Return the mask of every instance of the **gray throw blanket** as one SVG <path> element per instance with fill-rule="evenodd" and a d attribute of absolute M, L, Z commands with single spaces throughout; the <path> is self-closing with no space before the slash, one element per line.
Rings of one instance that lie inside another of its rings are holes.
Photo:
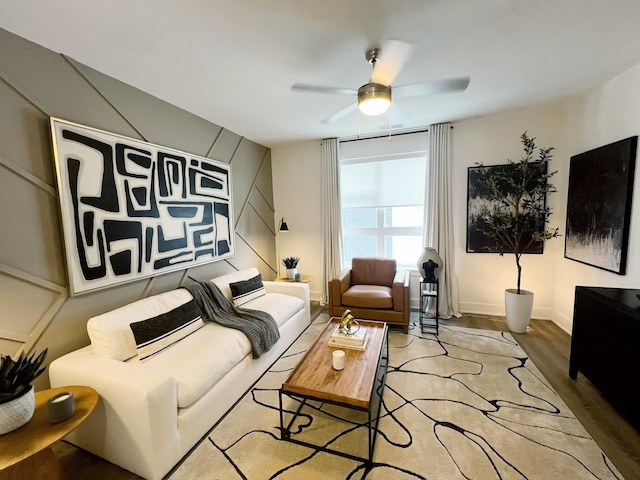
<path fill-rule="evenodd" d="M 281 337 L 276 323 L 272 316 L 266 312 L 237 307 L 225 297 L 218 287 L 212 281 L 202 281 L 196 283 L 188 284 L 181 286 L 192 294 L 201 311 L 203 319 L 215 322 L 221 325 L 241 331 L 248 337 L 252 346 L 252 358 L 257 358 L 270 349 Z"/>

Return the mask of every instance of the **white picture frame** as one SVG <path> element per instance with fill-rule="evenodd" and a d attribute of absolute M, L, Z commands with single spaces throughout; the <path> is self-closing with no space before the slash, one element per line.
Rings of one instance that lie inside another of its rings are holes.
<path fill-rule="evenodd" d="M 70 291 L 72 296 L 235 256 L 231 166 L 225 163 L 52 117 L 50 121 Z"/>

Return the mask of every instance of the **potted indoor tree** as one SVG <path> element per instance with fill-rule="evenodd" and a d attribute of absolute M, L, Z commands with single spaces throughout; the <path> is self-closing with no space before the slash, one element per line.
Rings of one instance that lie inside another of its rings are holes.
<path fill-rule="evenodd" d="M 286 269 L 286 275 L 287 279 L 294 280 L 297 272 L 297 266 L 299 262 L 299 257 L 287 257 L 282 260 L 282 262 Z"/>
<path fill-rule="evenodd" d="M 35 408 L 35 396 L 32 382 L 47 368 L 42 366 L 47 353 L 47 348 L 38 355 L 34 353 L 27 357 L 24 352 L 15 361 L 8 355 L 0 355 L 0 434 L 8 433 L 24 425 L 32 418 Z"/>
<path fill-rule="evenodd" d="M 524 152 L 523 156 L 517 163 L 509 159 L 507 165 L 490 167 L 478 163 L 477 181 L 485 199 L 476 222 L 476 228 L 490 241 L 489 250 L 501 254 L 510 253 L 514 255 L 517 271 L 517 288 L 505 290 L 505 309 L 509 329 L 517 333 L 524 333 L 529 325 L 533 303 L 533 292 L 521 289 L 522 269 L 521 260 L 522 254 L 541 252 L 544 241 L 560 236 L 557 228 L 548 228 L 551 210 L 546 203 L 547 195 L 557 191 L 548 180 L 558 171 L 548 172 L 548 163 L 552 158 L 553 147 L 538 148 L 538 157 L 535 156 L 536 147 L 534 138 L 530 138 L 525 131 L 521 136 Z"/>

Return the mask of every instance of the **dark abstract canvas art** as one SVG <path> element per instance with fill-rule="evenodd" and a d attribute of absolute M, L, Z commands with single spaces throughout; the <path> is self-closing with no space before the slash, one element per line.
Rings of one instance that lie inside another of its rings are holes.
<path fill-rule="evenodd" d="M 71 294 L 78 294 L 234 256 L 234 233 L 232 216 L 231 167 L 224 163 L 51 117 L 52 135 Z"/>
<path fill-rule="evenodd" d="M 479 172 L 481 167 L 468 167 L 468 173 L 467 206 L 467 246 L 466 251 L 469 253 L 497 253 L 501 250 L 496 244 L 495 240 L 483 234 L 483 220 L 480 214 L 485 205 L 491 205 L 491 201 L 487 198 L 488 194 L 479 180 Z M 547 174 L 547 162 L 537 164 L 536 180 L 532 182 L 530 188 L 527 184 L 527 191 L 530 192 L 533 188 L 538 179 Z M 533 254 L 543 254 L 544 242 L 535 241 L 522 253 Z M 514 167 L 511 163 L 484 167 L 489 171 L 500 170 L 511 172 Z M 505 246 L 504 253 L 513 253 L 513 250 Z M 531 236 L 529 235 L 522 244 L 527 243 Z"/>
<path fill-rule="evenodd" d="M 570 161 L 565 247 L 565 258 L 573 260 L 622 275 L 626 273 L 626 265 L 637 140 L 635 136 L 573 156 Z"/>

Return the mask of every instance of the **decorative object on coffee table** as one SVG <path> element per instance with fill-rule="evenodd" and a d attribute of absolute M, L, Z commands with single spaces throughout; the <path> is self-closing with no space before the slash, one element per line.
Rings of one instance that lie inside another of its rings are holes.
<path fill-rule="evenodd" d="M 347 336 L 352 335 L 358 331 L 360 327 L 357 321 L 352 314 L 350 309 L 348 309 L 342 314 L 339 329 L 340 332 Z"/>

